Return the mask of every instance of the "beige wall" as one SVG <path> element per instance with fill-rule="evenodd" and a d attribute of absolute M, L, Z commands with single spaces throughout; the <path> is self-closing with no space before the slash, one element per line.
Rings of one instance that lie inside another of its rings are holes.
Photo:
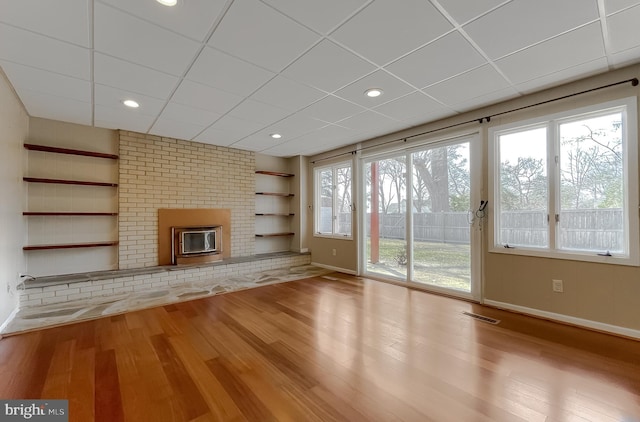
<path fill-rule="evenodd" d="M 0 328 L 17 306 L 18 302 L 16 287 L 18 280 L 17 274 L 25 272 L 22 248 L 25 240 L 24 232 L 23 203 L 23 184 L 22 180 L 23 148 L 22 144 L 27 135 L 28 129 L 28 116 L 21 103 L 15 94 L 4 73 L 0 69 L 0 144 L 1 148 L 0 159 L 0 191 L 3 195 L 0 204 Z"/>
<path fill-rule="evenodd" d="M 485 235 L 483 258 L 484 300 L 495 305 L 603 329 L 636 335 L 640 329 L 640 268 L 565 260 L 507 255 L 487 252 L 488 246 Z M 441 127 L 482 117 L 496 113 L 640 76 L 640 66 L 633 66 L 604 74 L 467 113 L 445 120 L 369 141 L 363 145 L 370 146 Z M 640 95 L 640 87 L 626 84 L 501 116 L 481 125 L 473 123 L 463 128 L 480 130 L 483 147 L 483 198 L 487 197 L 486 188 L 489 184 L 487 166 L 487 130 L 493 126 L 624 97 Z M 354 270 L 357 253 L 356 242 L 315 238 L 312 242 L 313 262 L 340 267 L 350 270 Z M 564 293 L 552 293 L 551 279 L 562 279 L 564 283 Z M 330 252 L 334 247 L 340 251 L 337 257 L 331 256 Z M 315 160 L 332 155 L 327 153 L 310 159 Z M 445 132 L 438 132 L 437 136 L 443 136 Z"/>
<path fill-rule="evenodd" d="M 349 273 L 356 273 L 357 269 L 357 258 L 356 239 L 349 240 L 343 239 L 336 239 L 314 236 L 312 242 L 312 263 L 338 270 L 342 270 Z M 333 249 L 337 251 L 333 256 Z"/>
<path fill-rule="evenodd" d="M 158 208 L 222 208 L 231 210 L 231 256 L 236 257 L 252 255 L 255 249 L 255 156 L 253 152 L 131 132 L 120 131 L 120 162 L 119 261 L 121 269 L 154 266 L 158 265 Z"/>

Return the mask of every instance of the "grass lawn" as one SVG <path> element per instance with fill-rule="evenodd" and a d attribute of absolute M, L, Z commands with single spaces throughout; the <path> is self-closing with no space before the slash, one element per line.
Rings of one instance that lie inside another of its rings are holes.
<path fill-rule="evenodd" d="M 468 244 L 453 244 L 430 242 L 414 242 L 414 268 L 412 281 L 465 291 L 470 291 L 470 248 Z M 368 271 L 402 278 L 406 277 L 406 264 L 402 264 L 403 258 L 405 241 L 395 239 L 380 239 L 380 261 L 374 264 L 367 263 Z M 370 241 L 367 239 L 367 253 L 369 257 Z"/>

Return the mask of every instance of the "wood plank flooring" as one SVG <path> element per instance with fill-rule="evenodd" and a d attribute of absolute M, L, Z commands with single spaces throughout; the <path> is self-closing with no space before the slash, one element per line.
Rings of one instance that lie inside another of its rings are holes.
<path fill-rule="evenodd" d="M 428 421 L 477 422 L 559 421 L 640 422 L 640 342 L 574 328 L 379 282 L 333 273 L 334 280 L 321 277 L 273 285 L 8 337 L 0 340 L 0 399 L 69 399 L 71 421 Z M 491 325 L 462 314 L 466 310 L 502 320 L 499 325 Z"/>

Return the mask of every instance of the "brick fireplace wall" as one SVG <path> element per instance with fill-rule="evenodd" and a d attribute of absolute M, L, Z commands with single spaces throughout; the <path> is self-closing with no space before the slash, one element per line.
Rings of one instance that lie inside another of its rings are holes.
<path fill-rule="evenodd" d="M 120 158 L 119 181 L 119 269 L 158 266 L 158 208 L 231 208 L 231 258 L 254 255 L 255 247 L 254 223 L 255 219 L 255 153 L 247 151 L 119 130 L 119 152 Z"/>

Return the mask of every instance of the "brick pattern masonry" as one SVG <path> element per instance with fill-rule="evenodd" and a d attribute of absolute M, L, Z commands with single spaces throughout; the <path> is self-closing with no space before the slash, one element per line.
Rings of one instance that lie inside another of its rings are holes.
<path fill-rule="evenodd" d="M 255 253 L 254 223 L 255 219 L 255 156 L 253 152 L 125 131 L 119 131 L 120 174 L 119 187 L 119 269 L 158 266 L 157 253 L 158 208 L 231 208 L 231 257 L 249 256 Z"/>
<path fill-rule="evenodd" d="M 23 308 L 54 304 L 63 302 L 82 301 L 103 297 L 116 296 L 134 292 L 160 290 L 169 286 L 184 285 L 204 283 L 211 285 L 222 282 L 225 278 L 275 269 L 308 265 L 310 261 L 310 255 L 300 255 L 288 257 L 277 257 L 247 262 L 169 270 L 155 273 L 111 278 L 107 279 L 57 285 L 20 290 L 20 307 Z"/>

